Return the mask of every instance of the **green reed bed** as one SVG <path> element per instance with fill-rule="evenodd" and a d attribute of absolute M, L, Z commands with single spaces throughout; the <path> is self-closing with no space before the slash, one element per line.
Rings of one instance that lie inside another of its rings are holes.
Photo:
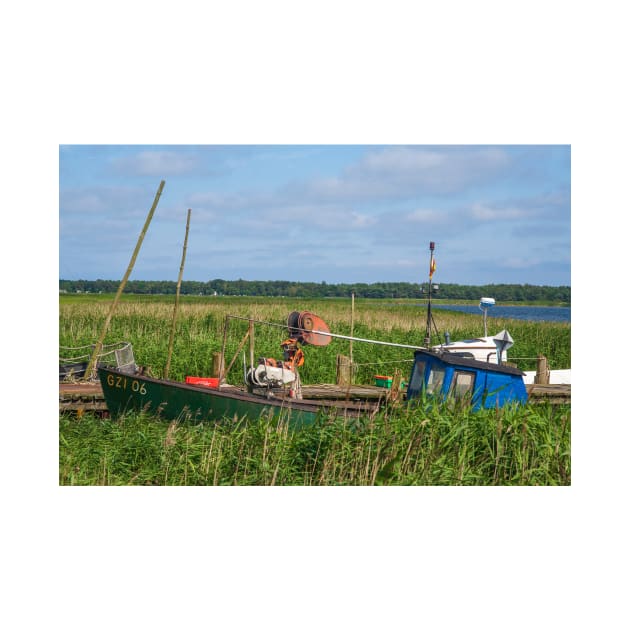
<path fill-rule="evenodd" d="M 59 482 L 63 485 L 503 485 L 570 485 L 570 406 L 532 405 L 471 413 L 469 408 L 421 403 L 412 407 L 403 406 L 355 421 L 321 419 L 318 424 L 294 433 L 271 421 L 202 424 L 168 423 L 139 413 L 116 420 L 60 415 Z M 229 314 L 283 324 L 292 310 L 312 310 L 325 320 L 334 334 L 350 335 L 350 301 L 231 298 L 182 298 L 179 312 L 169 377 L 182 381 L 186 375 L 207 376 L 212 372 L 213 353 L 221 351 L 225 318 Z M 157 377 L 163 375 L 174 304 L 171 296 L 123 296 L 104 343 L 131 341 L 137 364 L 148 366 Z M 510 353 L 521 369 L 534 369 L 537 354 L 546 355 L 552 369 L 570 368 L 570 324 L 542 323 L 494 319 L 489 322 L 490 334 L 507 327 L 516 342 Z M 357 300 L 353 336 L 407 344 L 421 344 L 424 334 L 426 310 L 413 305 Z M 60 346 L 88 345 L 98 339 L 112 296 L 64 296 L 60 298 L 59 329 Z M 412 350 L 354 342 L 355 383 L 373 383 L 374 376 L 400 369 L 404 380 L 410 375 Z M 350 353 L 349 341 L 335 339 L 327 347 L 305 347 L 306 362 L 300 373 L 305 384 L 335 381 L 336 355 Z M 477 336 L 483 333 L 481 317 L 460 313 L 435 313 L 440 334 L 448 330 L 453 340 Z M 286 337 L 286 328 L 255 326 L 256 356 L 282 357 L 281 343 Z M 230 361 L 247 329 L 247 322 L 231 319 L 225 361 Z M 242 384 L 242 359 L 239 355 L 227 381 Z"/>
<path fill-rule="evenodd" d="M 167 423 L 142 414 L 130 414 L 114 421 L 86 415 L 79 419 L 64 415 L 60 419 L 60 485 L 570 485 L 570 410 L 568 406 L 534 406 L 521 409 L 510 408 L 472 413 L 469 409 L 420 403 L 412 408 L 391 410 L 358 420 L 322 418 L 317 424 L 297 431 L 289 431 L 286 424 L 272 420 L 208 423 L 195 425 L 173 422 Z"/>
<path fill-rule="evenodd" d="M 295 310 L 311 310 L 324 319 L 334 334 L 351 335 L 350 305 L 348 300 L 295 300 L 272 298 L 185 298 L 180 305 L 170 371 L 171 378 L 182 380 L 187 375 L 206 376 L 211 374 L 213 354 L 222 350 L 225 315 L 235 315 L 285 325 L 288 314 Z M 173 314 L 173 298 L 166 296 L 126 296 L 112 319 L 105 343 L 113 343 L 123 340 L 132 342 L 137 363 L 151 367 L 156 377 L 161 375 L 167 360 L 168 342 Z M 374 300 L 357 300 L 352 334 L 357 337 L 411 345 L 423 344 L 426 310 L 413 305 L 384 303 Z M 570 324 L 530 322 L 496 318 L 489 323 L 491 335 L 507 327 L 515 341 L 509 357 L 516 357 L 520 369 L 534 369 L 537 354 L 547 355 L 551 369 L 570 368 Z M 111 302 L 103 296 L 62 296 L 60 300 L 59 325 L 60 345 L 74 347 L 93 343 L 99 336 Z M 353 359 L 357 367 L 356 378 L 359 383 L 372 383 L 374 374 L 401 369 L 404 376 L 411 368 L 412 350 L 354 342 L 352 346 Z M 305 347 L 306 362 L 300 374 L 305 383 L 334 382 L 337 354 L 350 355 L 350 341 L 333 339 L 327 347 Z M 462 313 L 441 312 L 434 315 L 441 339 L 434 335 L 433 344 L 442 341 L 444 332 L 449 331 L 452 340 L 477 336 L 483 333 L 481 317 Z M 256 358 L 262 356 L 278 358 L 282 356 L 281 343 L 288 335 L 284 328 L 255 325 Z M 225 363 L 231 360 L 247 330 L 247 321 L 230 320 Z M 242 381 L 242 352 L 227 379 L 237 384 Z M 248 357 L 247 343 L 243 349 Z"/>

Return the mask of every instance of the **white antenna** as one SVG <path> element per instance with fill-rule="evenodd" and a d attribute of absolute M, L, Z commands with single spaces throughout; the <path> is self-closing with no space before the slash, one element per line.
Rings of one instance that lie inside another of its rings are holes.
<path fill-rule="evenodd" d="M 482 297 L 480 301 L 479 308 L 483 311 L 484 334 L 487 338 L 487 312 L 489 308 L 495 305 L 495 301 L 494 298 Z"/>

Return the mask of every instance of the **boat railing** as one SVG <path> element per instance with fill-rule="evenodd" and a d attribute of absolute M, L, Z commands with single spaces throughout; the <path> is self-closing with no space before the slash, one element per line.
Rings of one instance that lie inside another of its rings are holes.
<path fill-rule="evenodd" d="M 89 361 L 94 351 L 95 344 L 74 347 L 60 346 L 59 359 L 59 374 L 60 380 L 78 378 L 84 378 Z M 125 372 L 132 373 L 136 370 L 136 366 L 132 344 L 128 342 L 118 342 L 113 344 L 103 345 L 97 359 L 97 366 L 114 366 Z"/>

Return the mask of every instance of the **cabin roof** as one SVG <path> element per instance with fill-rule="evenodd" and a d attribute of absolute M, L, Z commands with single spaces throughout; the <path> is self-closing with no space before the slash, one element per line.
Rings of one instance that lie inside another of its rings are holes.
<path fill-rule="evenodd" d="M 455 353 L 451 353 L 443 351 L 421 350 L 416 350 L 414 354 L 418 358 L 418 355 L 430 357 L 441 361 L 447 364 L 472 369 L 489 371 L 518 376 L 522 376 L 525 374 L 522 371 L 514 367 L 503 364 L 497 364 L 468 358 L 459 356 Z"/>

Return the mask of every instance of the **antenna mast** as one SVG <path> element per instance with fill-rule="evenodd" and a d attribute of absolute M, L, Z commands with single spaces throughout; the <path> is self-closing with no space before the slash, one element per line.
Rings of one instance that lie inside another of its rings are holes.
<path fill-rule="evenodd" d="M 424 343 L 426 347 L 430 347 L 431 337 L 431 328 L 432 316 L 431 307 L 432 285 L 432 277 L 436 267 L 433 254 L 435 247 L 435 243 L 431 241 L 430 244 L 430 258 L 429 287 L 428 294 L 427 317 L 426 329 Z"/>

